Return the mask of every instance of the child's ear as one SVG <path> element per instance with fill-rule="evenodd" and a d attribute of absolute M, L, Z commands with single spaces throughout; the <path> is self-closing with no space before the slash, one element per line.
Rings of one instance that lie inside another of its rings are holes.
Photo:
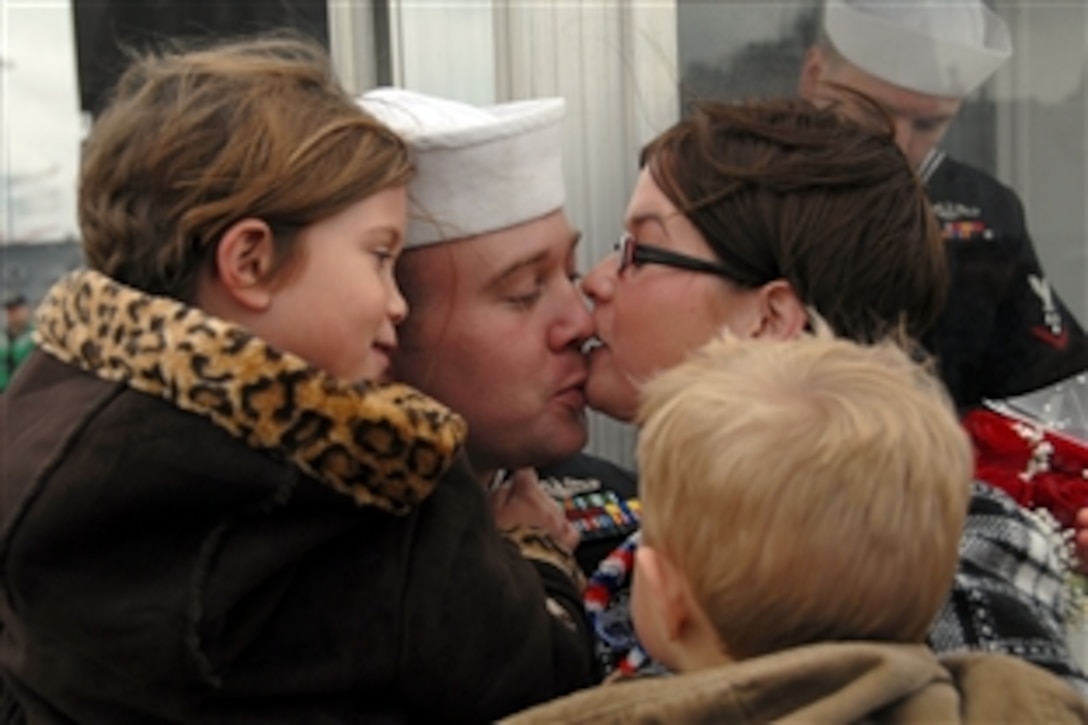
<path fill-rule="evenodd" d="M 806 308 L 790 284 L 785 279 L 776 279 L 764 285 L 758 290 L 759 300 L 759 327 L 755 333 L 756 337 L 783 340 L 792 339 L 798 336 L 805 330 L 808 319 Z"/>
<path fill-rule="evenodd" d="M 267 223 L 259 219 L 250 217 L 236 222 L 225 231 L 217 247 L 215 257 L 216 267 L 215 272 L 221 286 L 234 302 L 251 311 L 263 311 L 271 302 L 271 289 L 268 283 L 268 276 L 274 267 L 275 259 L 274 235 Z"/>
<path fill-rule="evenodd" d="M 635 581 L 646 597 L 646 603 L 652 606 L 653 612 L 661 632 L 669 642 L 675 644 L 680 640 L 690 615 L 686 589 L 682 575 L 664 555 L 652 547 L 640 544 L 635 554 Z"/>

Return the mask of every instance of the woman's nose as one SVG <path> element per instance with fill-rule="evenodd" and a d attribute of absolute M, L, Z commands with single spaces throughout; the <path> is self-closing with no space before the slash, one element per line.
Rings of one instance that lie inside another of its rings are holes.
<path fill-rule="evenodd" d="M 583 279 L 581 285 L 582 291 L 595 305 L 610 300 L 613 294 L 617 276 L 618 264 L 618 252 L 613 252 L 597 263 Z"/>

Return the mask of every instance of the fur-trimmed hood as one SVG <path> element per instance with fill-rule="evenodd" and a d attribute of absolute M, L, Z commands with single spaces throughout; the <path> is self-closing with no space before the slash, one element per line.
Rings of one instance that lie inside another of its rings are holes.
<path fill-rule="evenodd" d="M 66 276 L 52 288 L 37 311 L 36 335 L 39 346 L 51 356 L 107 380 L 123 384 L 205 418 L 253 448 L 287 460 L 304 472 L 361 504 L 405 514 L 430 494 L 441 475 L 451 466 L 465 439 L 466 423 L 442 404 L 405 385 L 353 384 L 339 380 L 294 355 L 276 349 L 238 325 L 214 317 L 172 299 L 145 294 L 93 271 L 77 271 Z"/>

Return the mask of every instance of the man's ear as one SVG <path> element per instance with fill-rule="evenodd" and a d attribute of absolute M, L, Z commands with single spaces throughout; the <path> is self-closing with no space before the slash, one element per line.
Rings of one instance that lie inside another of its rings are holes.
<path fill-rule="evenodd" d="M 661 553 L 652 547 L 640 544 L 635 555 L 635 577 L 642 577 L 640 585 L 648 596 L 662 633 L 670 643 L 677 643 L 683 634 L 690 615 L 686 590 L 682 576 L 672 563 Z"/>
<path fill-rule="evenodd" d="M 276 253 L 273 232 L 266 222 L 256 218 L 249 217 L 236 222 L 225 231 L 217 247 L 215 257 L 215 273 L 221 287 L 234 302 L 251 311 L 260 311 L 266 308 L 271 300 L 271 290 L 267 280 L 274 266 Z"/>
<path fill-rule="evenodd" d="M 825 62 L 823 51 L 819 47 L 813 46 L 807 50 L 798 81 L 798 92 L 801 98 L 812 101 L 816 98 L 819 85 L 823 78 Z"/>

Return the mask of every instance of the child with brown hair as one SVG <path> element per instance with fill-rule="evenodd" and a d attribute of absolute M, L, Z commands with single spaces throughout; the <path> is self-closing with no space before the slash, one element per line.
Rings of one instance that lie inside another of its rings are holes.
<path fill-rule="evenodd" d="M 572 558 L 545 532 L 528 527 L 511 533 L 532 563 L 500 537 L 483 495 L 463 463 L 464 422 L 448 408 L 407 386 L 382 384 L 406 309 L 392 269 L 406 238 L 406 185 L 415 171 L 405 141 L 358 107 L 338 83 L 322 48 L 290 38 L 266 38 L 185 51 L 152 52 L 136 57 L 86 142 L 78 208 L 89 270 L 74 273 L 53 287 L 38 313 L 39 346 L 0 403 L 3 464 L 0 559 L 2 710 L 31 722 L 488 720 L 590 683 L 591 663 Z M 532 528 L 548 518 L 522 508 L 520 523 Z"/>
<path fill-rule="evenodd" d="M 512 718 L 510 722 L 763 722 L 785 718 L 808 722 L 957 722 L 962 721 L 1085 722 L 1088 718 L 1086 703 L 1060 679 L 1021 660 L 998 654 L 933 655 L 923 641 L 951 585 L 970 491 L 972 465 L 970 447 L 940 383 L 892 342 L 865 347 L 821 332 L 792 340 L 718 338 L 686 361 L 650 380 L 643 388 L 638 452 L 643 506 L 643 538 L 636 555 L 632 609 L 637 633 L 652 657 L 680 675 L 607 686 L 580 693 Z"/>

